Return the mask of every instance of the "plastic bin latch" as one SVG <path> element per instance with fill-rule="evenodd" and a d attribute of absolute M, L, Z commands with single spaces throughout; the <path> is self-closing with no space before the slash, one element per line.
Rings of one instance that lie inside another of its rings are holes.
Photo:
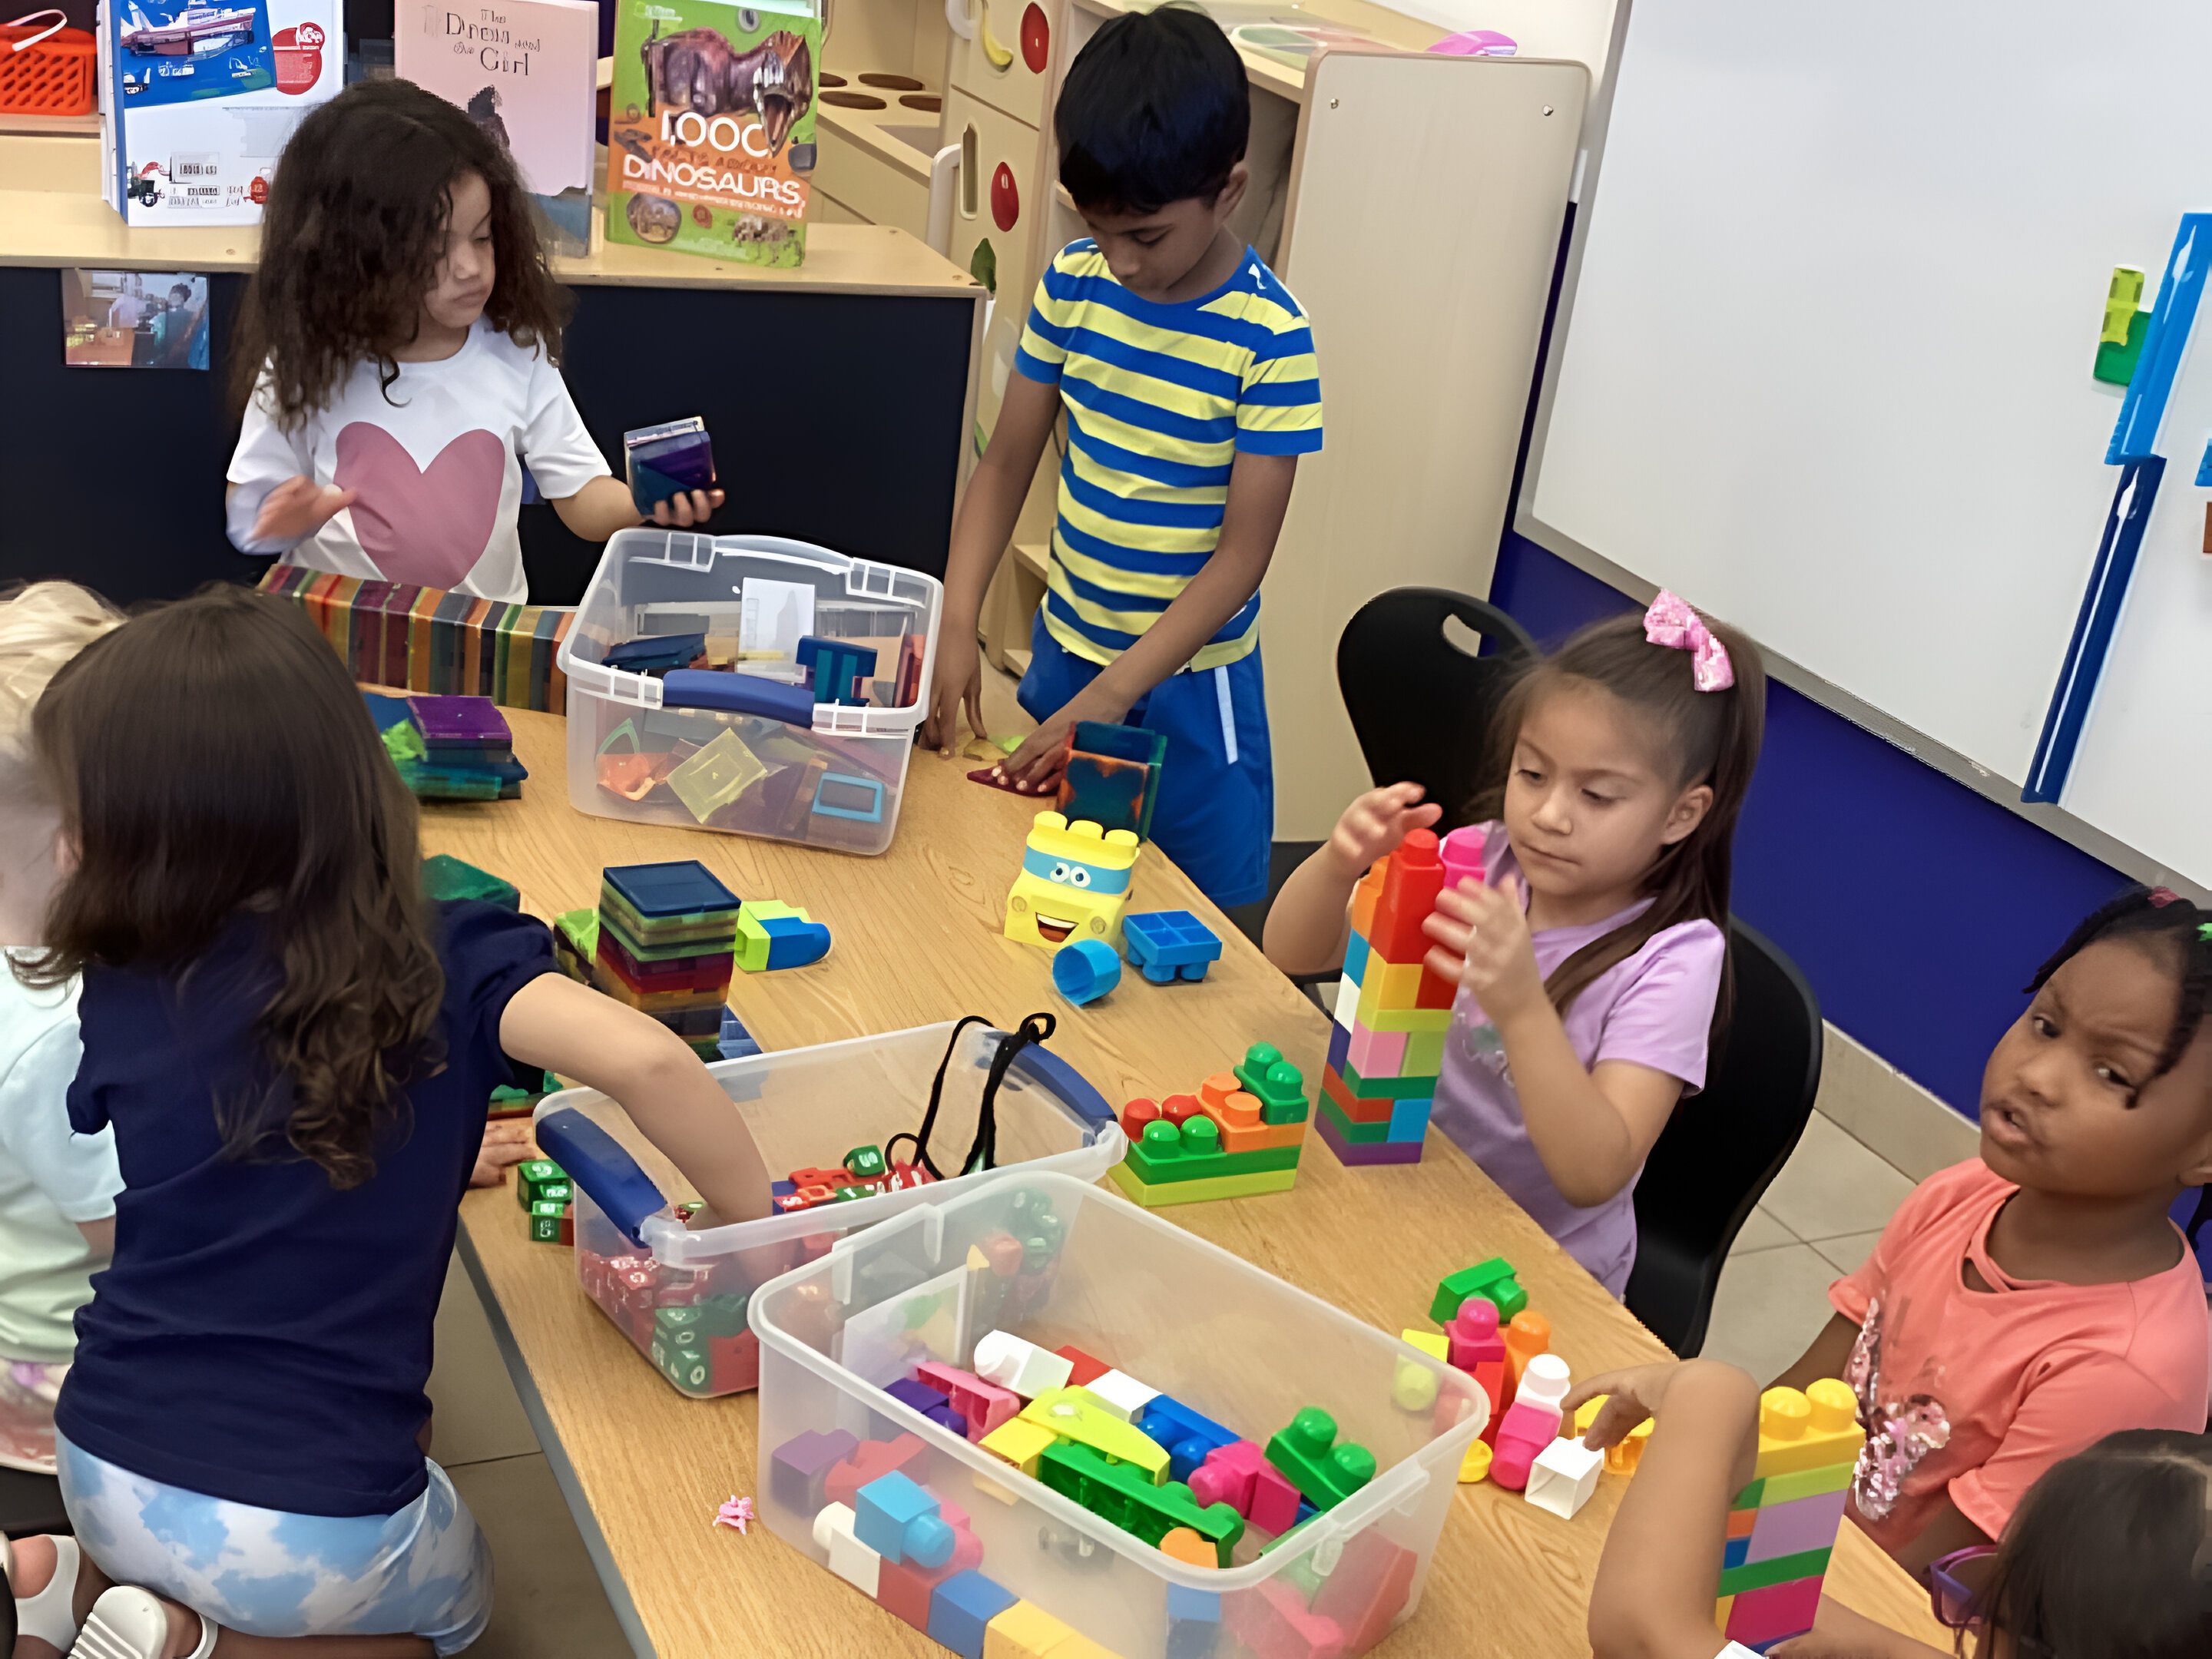
<path fill-rule="evenodd" d="M 667 563 L 704 572 L 713 569 L 717 556 L 716 540 L 714 537 L 693 533 L 671 533 L 667 538 L 664 559 Z"/>
<path fill-rule="evenodd" d="M 882 599 L 896 599 L 896 582 L 902 572 L 895 567 L 868 560 L 853 559 L 846 573 L 847 594 Z"/>

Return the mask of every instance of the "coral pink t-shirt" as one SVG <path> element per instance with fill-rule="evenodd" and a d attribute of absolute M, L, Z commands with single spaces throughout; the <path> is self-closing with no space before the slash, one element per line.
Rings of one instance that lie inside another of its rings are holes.
<path fill-rule="evenodd" d="M 1893 1554 L 1913 1540 L 1947 1492 L 1964 1516 L 1995 1539 L 2021 1499 L 2046 1468 L 2115 1431 L 2138 1427 L 2203 1431 L 2208 1408 L 2208 1310 L 2197 1261 L 2185 1246 L 2175 1267 L 2137 1281 L 2089 1285 L 2011 1279 L 1989 1256 L 1986 1239 L 1997 1212 L 2017 1189 L 1976 1159 L 1946 1169 L 1921 1183 L 1894 1214 L 1868 1262 L 1830 1287 L 1832 1305 L 1862 1328 L 1844 1377 L 1856 1390 L 1869 1438 L 1854 1477 L 1852 1502 L 1861 1525 Z M 1962 1267 L 1970 1261 L 1990 1290 L 1968 1289 Z"/>

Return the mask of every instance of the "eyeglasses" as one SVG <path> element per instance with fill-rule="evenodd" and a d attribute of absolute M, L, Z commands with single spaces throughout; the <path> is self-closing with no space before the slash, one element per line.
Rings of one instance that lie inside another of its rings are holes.
<path fill-rule="evenodd" d="M 1966 1563 L 1995 1556 L 1997 1546 L 1984 1544 L 1956 1550 L 1933 1561 L 1927 1569 L 1934 1617 L 1949 1629 L 1965 1631 L 1977 1628 L 1982 1621 L 1975 1606 L 1979 1593 L 1960 1578 L 1957 1571 Z"/>

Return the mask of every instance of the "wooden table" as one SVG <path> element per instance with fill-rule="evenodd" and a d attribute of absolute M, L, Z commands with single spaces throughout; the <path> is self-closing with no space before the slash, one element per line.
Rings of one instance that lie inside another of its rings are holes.
<path fill-rule="evenodd" d="M 836 941 L 822 966 L 739 979 L 732 1002 L 766 1048 L 775 1049 L 985 1013 L 1004 1025 L 1039 1007 L 1064 1015 L 1053 1044 L 1113 1101 L 1187 1088 L 1266 1038 L 1312 1077 L 1322 1060 L 1328 1022 L 1152 848 L 1138 865 L 1132 908 L 1191 908 L 1223 933 L 1225 954 L 1202 984 L 1160 990 L 1129 981 L 1105 1003 L 1073 1013 L 1051 993 L 1047 957 L 1000 936 L 1001 910 L 1034 803 L 966 782 L 969 763 L 916 752 L 894 847 L 871 860 L 762 842 L 631 825 L 578 813 L 568 805 L 560 718 L 508 711 L 530 781 L 520 802 L 433 807 L 425 813 L 425 850 L 450 853 L 508 878 L 539 915 L 595 902 L 600 869 L 618 863 L 697 857 L 738 892 L 805 904 Z M 708 1522 L 730 1493 L 757 1492 L 755 1397 L 694 1402 L 673 1392 L 577 1287 L 569 1254 L 528 1242 L 507 1189 L 472 1192 L 463 1204 L 463 1248 L 534 1423 L 620 1616 L 640 1651 L 660 1656 L 940 1654 L 943 1650 L 760 1528 L 743 1540 Z M 1292 1193 L 1176 1209 L 1176 1222 L 1387 1331 L 1419 1324 L 1442 1275 L 1494 1254 L 1510 1258 L 1577 1376 L 1665 1357 L 1661 1346 L 1448 1142 L 1433 1134 L 1420 1164 L 1351 1171 L 1311 1139 Z M 1460 1489 L 1415 1619 L 1377 1650 L 1398 1659 L 1492 1650 L 1522 1659 L 1582 1659 L 1589 1586 L 1620 1482 L 1608 1478 L 1580 1517 L 1565 1523 L 1486 1483 Z M 1899 1629 L 1948 1647 L 1920 1589 L 1856 1529 L 1846 1528 L 1827 1582 L 1841 1600 Z"/>

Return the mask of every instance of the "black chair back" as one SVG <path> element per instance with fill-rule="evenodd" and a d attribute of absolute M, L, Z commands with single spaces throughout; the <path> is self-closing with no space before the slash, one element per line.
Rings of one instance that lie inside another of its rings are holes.
<path fill-rule="evenodd" d="M 1437 588 L 1408 587 L 1387 591 L 1364 604 L 1345 627 L 1336 652 L 1340 692 L 1375 785 L 1413 781 L 1455 821 L 1479 787 L 1492 720 L 1507 683 L 1535 652 L 1534 641 L 1512 617 L 1483 600 Z M 1445 635 L 1445 623 L 1452 617 L 1495 647 L 1487 654 L 1474 656 Z"/>
<path fill-rule="evenodd" d="M 54 1476 L 9 1468 L 0 1468 L 0 1531 L 10 1538 L 71 1532 L 62 1501 L 58 1481 Z"/>
<path fill-rule="evenodd" d="M 1693 1357 L 1702 1348 L 1721 1268 L 1741 1225 L 1796 1146 L 1813 1109 L 1823 1060 L 1822 1021 L 1816 996 L 1791 961 L 1758 931 L 1732 918 L 1730 935 L 1735 996 L 1729 1036 L 1702 1093 L 1681 1103 L 1654 1147 L 1633 1196 L 1640 1242 L 1625 1298 L 1628 1309 L 1681 1358 Z"/>

